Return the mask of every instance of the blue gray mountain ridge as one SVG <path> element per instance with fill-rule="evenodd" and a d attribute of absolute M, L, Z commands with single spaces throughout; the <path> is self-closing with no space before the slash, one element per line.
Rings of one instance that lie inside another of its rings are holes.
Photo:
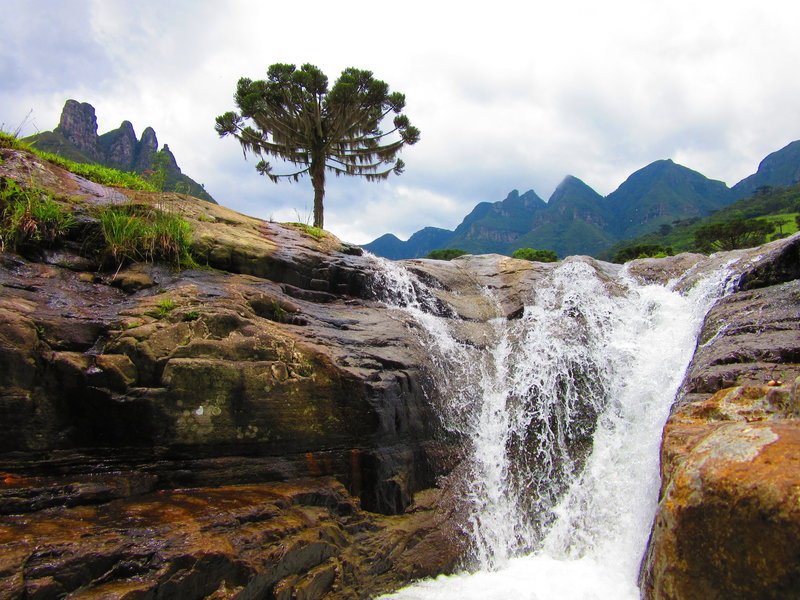
<path fill-rule="evenodd" d="M 656 161 L 633 173 L 613 192 L 605 198 L 575 176 L 566 176 L 546 203 L 532 189 L 522 194 L 513 189 L 503 201 L 479 203 L 454 231 L 432 227 L 424 227 L 404 242 L 390 232 L 362 246 L 367 251 L 394 260 L 423 257 L 435 249 L 458 248 L 471 253 L 497 253 L 510 255 L 516 248 L 525 247 L 554 250 L 561 258 L 571 255 L 597 255 L 619 241 L 637 237 L 677 220 L 705 216 L 739 199 L 750 196 L 760 186 L 790 186 L 800 180 L 800 141 L 796 141 L 762 159 L 756 173 L 729 187 L 723 182 L 709 179 L 703 175 L 668 159 Z"/>

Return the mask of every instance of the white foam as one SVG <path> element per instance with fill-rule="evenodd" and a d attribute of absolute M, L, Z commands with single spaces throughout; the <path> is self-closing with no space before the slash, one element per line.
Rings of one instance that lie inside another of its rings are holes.
<path fill-rule="evenodd" d="M 421 325 L 424 344 L 431 349 L 431 363 L 447 426 L 470 439 L 468 479 L 463 486 L 476 572 L 424 581 L 386 597 L 396 599 L 536 599 L 540 600 L 637 599 L 636 577 L 656 505 L 658 484 L 658 452 L 661 430 L 692 353 L 703 317 L 723 288 L 721 275 L 701 282 L 684 296 L 663 286 L 640 286 L 623 274 L 613 285 L 588 262 L 565 262 L 552 271 L 550 282 L 541 282 L 521 319 L 492 321 L 492 344 L 480 349 L 459 341 L 450 330 L 451 320 L 432 315 L 420 297 L 425 287 L 402 269 L 396 289 L 405 290 L 402 305 Z M 580 440 L 590 446 L 588 454 L 574 451 Z"/>

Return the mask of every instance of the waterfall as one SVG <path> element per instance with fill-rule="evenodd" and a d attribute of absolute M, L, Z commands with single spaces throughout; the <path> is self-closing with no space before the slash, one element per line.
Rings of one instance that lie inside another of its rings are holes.
<path fill-rule="evenodd" d="M 466 439 L 466 473 L 457 497 L 462 498 L 474 558 L 467 573 L 420 582 L 385 598 L 401 600 L 457 598 L 461 600 L 524 598 L 534 600 L 639 599 L 636 577 L 657 500 L 660 433 L 691 356 L 704 315 L 723 291 L 725 274 L 703 279 L 687 292 L 676 292 L 677 285 L 639 285 L 623 271 L 613 279 L 593 262 L 573 259 L 556 265 L 532 290 L 519 319 L 493 318 L 484 325 L 480 344 L 462 339 L 458 323 L 418 278 L 397 264 L 382 260 L 382 288 L 391 290 L 386 303 L 410 314 L 418 329 L 421 343 L 430 350 L 431 375 L 441 402 L 438 408 L 445 426 Z M 482 290 L 489 303 L 492 291 Z"/>

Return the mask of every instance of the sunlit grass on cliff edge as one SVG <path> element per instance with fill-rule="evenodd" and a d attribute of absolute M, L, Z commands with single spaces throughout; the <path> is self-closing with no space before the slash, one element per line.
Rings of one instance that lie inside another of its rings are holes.
<path fill-rule="evenodd" d="M 159 191 L 155 186 L 140 176 L 134 173 L 120 171 L 99 165 L 79 163 L 73 161 L 51 153 L 38 150 L 29 144 L 6 132 L 0 131 L 0 148 L 11 148 L 25 151 L 75 174 L 100 184 L 134 190 L 150 191 L 152 192 Z"/>

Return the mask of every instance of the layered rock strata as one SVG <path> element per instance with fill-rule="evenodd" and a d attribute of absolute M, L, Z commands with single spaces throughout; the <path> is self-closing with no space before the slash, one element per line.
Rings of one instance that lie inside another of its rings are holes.
<path fill-rule="evenodd" d="M 423 354 L 402 312 L 386 310 L 374 285 L 375 261 L 329 235 L 319 239 L 297 228 L 268 223 L 184 196 L 115 190 L 94 185 L 29 155 L 3 149 L 0 175 L 49 189 L 70 206 L 80 227 L 58 248 L 28 248 L 24 255 L 0 254 L 0 597 L 229 598 L 354 598 L 374 595 L 416 578 L 454 569 L 464 545 L 450 528 L 450 503 L 434 486 L 458 461 L 459 441 L 442 439 L 426 387 Z M 193 224 L 193 253 L 207 268 L 177 272 L 168 266 L 142 264 L 106 271 L 85 245 L 98 234 L 96 210 L 106 203 L 152 203 L 181 214 Z"/>
<path fill-rule="evenodd" d="M 368 598 L 417 578 L 454 570 L 466 547 L 448 477 L 457 477 L 462 441 L 442 431 L 435 404 L 442 401 L 426 377 L 427 356 L 406 313 L 388 307 L 381 299 L 405 300 L 383 288 L 389 284 L 378 262 L 332 236 L 317 238 L 296 227 L 268 223 L 177 194 L 153 194 L 101 187 L 21 152 L 0 149 L 0 176 L 49 189 L 72 208 L 79 227 L 60 247 L 30 249 L 24 255 L 0 254 L 0 598 Z M 798 582 L 797 404 L 800 235 L 755 250 L 635 261 L 625 268 L 632 277 L 661 284 L 683 273 L 686 287 L 716 268 L 729 264 L 736 293 L 719 302 L 707 317 L 697 352 L 664 433 L 661 501 L 641 576 L 647 598 L 791 598 Z M 536 286 L 554 266 L 493 255 L 406 263 L 427 286 L 427 309 L 451 317 L 454 334 L 479 348 L 485 341 L 488 318 L 518 318 Z M 181 214 L 193 225 L 193 255 L 208 268 L 182 271 L 150 264 L 108 269 L 85 247 L 97 232 L 97 207 L 127 202 L 152 203 Z M 615 294 L 621 267 L 574 256 L 592 266 Z"/>

